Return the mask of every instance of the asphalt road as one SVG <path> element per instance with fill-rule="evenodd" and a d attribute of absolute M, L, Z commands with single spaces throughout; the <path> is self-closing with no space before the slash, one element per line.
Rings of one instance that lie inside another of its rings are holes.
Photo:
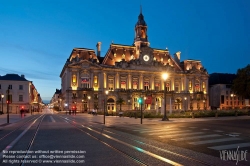
<path fill-rule="evenodd" d="M 89 114 L 65 115 L 67 114 L 54 114 L 50 110 L 46 110 L 42 114 L 38 114 L 27 117 L 9 125 L 4 125 L 0 127 L 0 149 L 2 153 L 0 156 L 0 165 L 20 165 L 20 161 L 25 158 L 25 165 L 56 165 L 95 165 L 99 166 L 114 165 L 236 165 L 250 165 L 249 151 L 250 143 L 250 117 L 246 117 L 195 119 L 172 119 L 164 122 L 159 119 L 143 119 L 143 124 L 140 124 L 140 119 L 117 117 L 106 117 L 106 125 L 103 124 L 103 115 L 94 116 Z M 238 158 L 229 158 L 224 154 L 230 152 L 239 154 Z M 14 130 L 15 132 L 7 134 Z"/>

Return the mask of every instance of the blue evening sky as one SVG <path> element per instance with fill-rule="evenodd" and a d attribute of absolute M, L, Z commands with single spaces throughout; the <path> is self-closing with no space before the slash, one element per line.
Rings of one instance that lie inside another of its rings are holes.
<path fill-rule="evenodd" d="M 176 51 L 181 51 L 181 60 L 190 59 L 201 60 L 203 65 L 207 70 L 209 74 L 216 72 L 221 73 L 236 73 L 237 69 L 245 67 L 250 61 L 250 0 L 125 0 L 17 0 L 0 0 L 0 75 L 4 75 L 8 73 L 24 74 L 26 78 L 34 83 L 43 100 L 50 100 L 54 93 L 56 88 L 60 89 L 61 85 L 59 76 L 65 62 L 74 47 L 82 47 L 96 50 L 96 44 L 98 41 L 102 42 L 102 49 L 101 53 L 103 57 L 112 41 L 118 44 L 132 45 L 134 37 L 134 26 L 138 19 L 141 4 L 144 18 L 148 26 L 148 36 L 151 48 L 163 49 L 168 48 L 172 56 Z"/>

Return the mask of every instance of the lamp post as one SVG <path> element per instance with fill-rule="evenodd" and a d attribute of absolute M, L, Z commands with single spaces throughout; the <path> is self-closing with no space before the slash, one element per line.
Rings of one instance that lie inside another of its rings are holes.
<path fill-rule="evenodd" d="M 62 99 L 60 97 L 59 102 L 60 100 L 59 105 L 59 111 L 61 111 L 61 103 Z"/>
<path fill-rule="evenodd" d="M 82 113 L 84 112 L 84 108 L 83 110 L 84 104 L 84 100 L 82 98 Z"/>
<path fill-rule="evenodd" d="M 88 96 L 89 103 L 88 108 L 89 106 L 89 113 L 90 111 L 90 102 L 91 96 Z"/>
<path fill-rule="evenodd" d="M 184 97 L 185 103 L 184 113 L 185 111 L 186 113 L 187 102 L 186 104 L 187 97 Z"/>
<path fill-rule="evenodd" d="M 9 88 L 8 86 L 7 93 L 7 123 L 9 123 L 9 105 L 10 99 L 9 92 Z"/>
<path fill-rule="evenodd" d="M 167 118 L 166 111 L 166 81 L 168 77 L 168 74 L 167 73 L 163 73 L 162 76 L 162 77 L 164 81 L 164 117 L 163 115 L 162 121 L 167 121 L 170 119 Z"/>
<path fill-rule="evenodd" d="M 104 125 L 105 123 L 105 111 L 107 107 L 107 96 L 109 92 L 107 89 L 105 92 L 106 95 L 104 101 Z M 105 102 L 106 100 L 106 104 Z"/>
<path fill-rule="evenodd" d="M 130 100 L 128 100 L 128 110 L 130 110 Z"/>
<path fill-rule="evenodd" d="M 232 104 L 233 107 L 232 107 L 234 110 L 234 100 L 235 94 L 231 94 Z"/>
<path fill-rule="evenodd" d="M 146 110 L 146 104 L 145 102 L 147 98 L 145 95 L 144 100 L 144 110 Z"/>
<path fill-rule="evenodd" d="M 142 97 L 141 100 L 140 104 L 141 108 L 141 125 L 142 123 L 142 119 L 143 115 L 142 110 Z M 145 98 L 144 97 L 144 99 L 145 99 Z M 145 103 L 145 100 L 144 101 Z"/>
<path fill-rule="evenodd" d="M 3 102 L 4 94 L 1 95 L 2 105 L 2 115 L 3 113 Z"/>

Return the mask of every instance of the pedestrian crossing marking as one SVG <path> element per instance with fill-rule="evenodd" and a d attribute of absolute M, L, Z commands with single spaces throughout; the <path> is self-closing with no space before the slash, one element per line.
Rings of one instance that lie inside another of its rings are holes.
<path fill-rule="evenodd" d="M 156 133 L 151 133 L 147 135 L 155 135 L 168 134 L 172 134 L 170 135 L 177 133 L 185 133 L 190 131 L 191 130 L 186 130 L 182 131 L 184 130 L 181 130 L 177 131 L 167 131 Z"/>
<path fill-rule="evenodd" d="M 177 130 L 175 129 L 167 129 L 169 130 L 163 129 L 157 129 L 159 130 L 154 130 L 146 131 L 142 131 L 139 133 L 145 133 L 158 132 L 163 131 L 164 133 L 164 131 Z"/>
<path fill-rule="evenodd" d="M 187 137 L 183 138 L 171 139 L 177 141 L 188 140 L 195 139 L 204 138 L 215 137 L 219 137 L 223 135 L 216 134 L 213 134 L 209 135 L 205 135 L 199 136 Z"/>
<path fill-rule="evenodd" d="M 242 133 L 231 132 L 233 133 L 228 133 L 234 135 L 238 135 Z"/>
<path fill-rule="evenodd" d="M 202 134 L 205 132 L 192 132 L 188 133 L 180 133 L 168 135 L 162 136 L 158 136 L 161 138 L 171 137 L 182 136 L 194 135 L 198 134 Z"/>
<path fill-rule="evenodd" d="M 150 130 L 154 130 L 156 129 L 152 128 L 144 128 L 140 129 L 133 129 L 133 131 L 145 131 Z M 165 130 L 172 129 L 174 128 L 167 127 L 163 127 L 165 128 L 157 129 L 156 130 L 164 130 L 165 129 Z M 127 127 L 126 128 L 127 130 Z"/>
<path fill-rule="evenodd" d="M 202 141 L 190 142 L 189 143 L 189 144 L 196 145 L 207 144 L 211 143 L 224 142 L 229 141 L 242 140 L 239 138 L 223 138 L 221 139 L 215 139 Z"/>
<path fill-rule="evenodd" d="M 241 148 L 246 147 L 250 147 L 250 143 L 240 143 L 238 144 L 234 144 L 224 145 L 218 146 L 208 147 L 208 148 L 216 150 L 220 150 L 233 149 L 237 149 L 239 147 Z"/>

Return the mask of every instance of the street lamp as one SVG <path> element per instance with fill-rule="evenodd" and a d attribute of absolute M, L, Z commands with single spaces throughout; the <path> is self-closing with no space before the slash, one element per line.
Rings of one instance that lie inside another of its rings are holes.
<path fill-rule="evenodd" d="M 234 110 L 234 98 L 236 95 L 235 94 L 231 94 L 232 104 Z"/>
<path fill-rule="evenodd" d="M 89 106 L 89 113 L 90 111 L 90 102 L 91 96 L 88 96 L 89 103 L 88 108 Z"/>
<path fill-rule="evenodd" d="M 187 97 L 184 97 L 185 102 L 185 106 L 184 110 L 186 113 L 186 108 L 187 104 L 186 103 Z"/>
<path fill-rule="evenodd" d="M 130 110 L 130 100 L 128 100 L 128 110 Z"/>
<path fill-rule="evenodd" d="M 60 100 L 59 107 L 59 111 L 61 111 L 61 103 L 62 99 L 60 97 L 59 102 Z"/>
<path fill-rule="evenodd" d="M 83 110 L 84 104 L 84 100 L 82 98 L 82 113 L 84 112 L 84 108 Z"/>
<path fill-rule="evenodd" d="M 166 111 L 166 81 L 168 77 L 168 74 L 167 73 L 163 73 L 162 76 L 162 77 L 164 81 L 164 117 L 163 115 L 162 121 L 167 121 L 170 119 L 167 118 Z"/>
<path fill-rule="evenodd" d="M 105 111 L 107 108 L 107 96 L 109 92 L 107 89 L 105 92 L 106 96 L 104 100 L 104 125 L 105 123 Z M 105 103 L 106 100 L 106 105 Z"/>
<path fill-rule="evenodd" d="M 2 105 L 2 114 L 3 112 L 3 102 L 4 94 L 1 95 Z"/>
<path fill-rule="evenodd" d="M 7 90 L 7 123 L 9 123 L 9 109 L 10 97 L 9 93 L 10 85 Z"/>

